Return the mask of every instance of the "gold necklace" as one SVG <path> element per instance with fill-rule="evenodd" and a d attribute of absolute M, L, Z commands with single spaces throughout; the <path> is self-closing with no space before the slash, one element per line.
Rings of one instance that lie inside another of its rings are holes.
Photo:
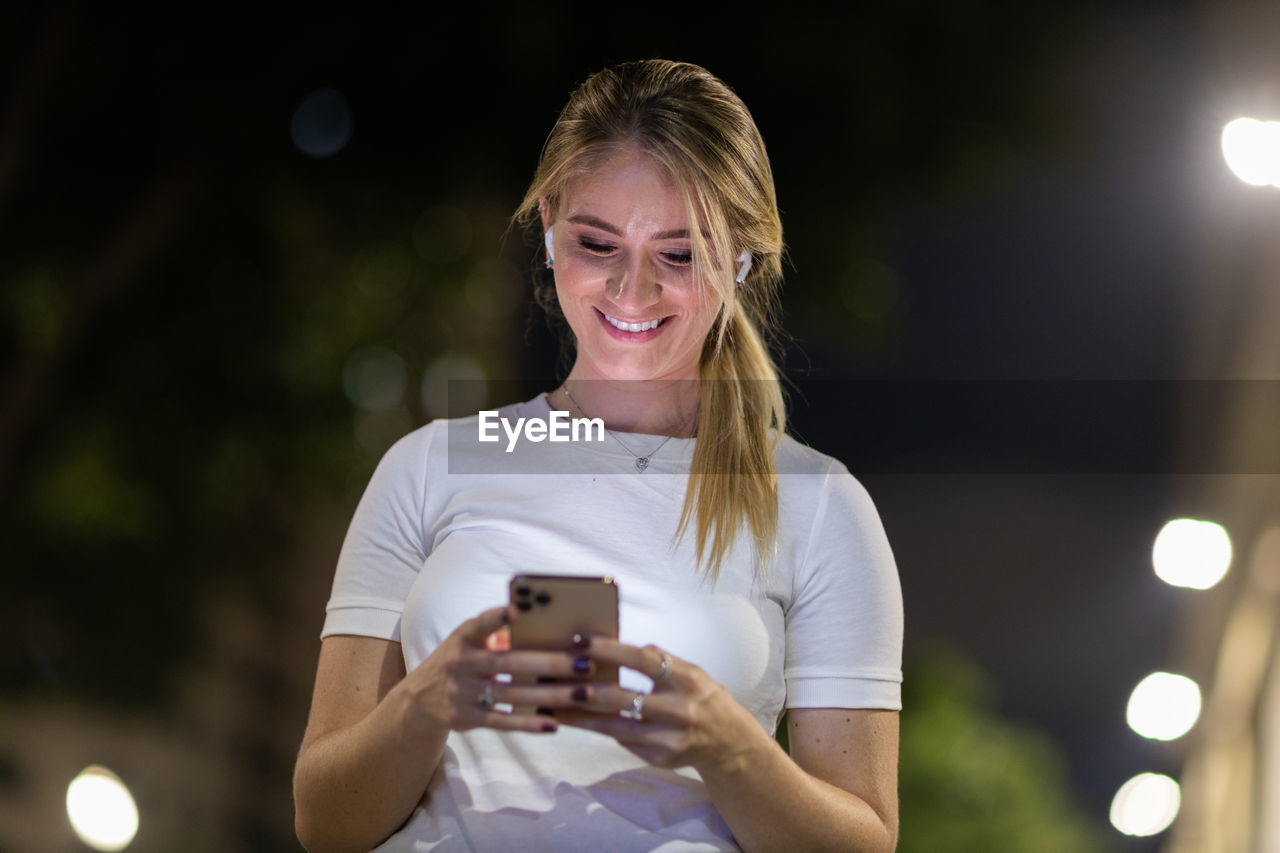
<path fill-rule="evenodd" d="M 643 456 L 636 453 L 611 430 L 604 426 L 606 432 L 631 455 L 635 458 L 635 466 L 638 473 L 644 473 L 652 458 L 673 436 L 667 436 L 660 444 L 647 454 Z M 590 421 L 591 417 L 571 393 L 565 383 L 561 387 L 570 403 L 586 418 Z M 684 432 L 699 410 L 696 407 L 680 426 L 678 432 Z"/>

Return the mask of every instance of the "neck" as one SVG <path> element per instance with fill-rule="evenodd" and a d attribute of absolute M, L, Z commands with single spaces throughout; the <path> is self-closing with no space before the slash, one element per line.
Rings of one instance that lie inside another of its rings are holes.
<path fill-rule="evenodd" d="M 561 406 L 589 418 L 600 418 L 608 429 L 614 431 L 686 437 L 695 435 L 697 427 L 697 411 L 700 399 L 700 384 L 698 380 L 653 380 L 645 381 L 591 380 L 575 377 L 572 372 L 564 384 L 549 395 L 554 406 Z"/>

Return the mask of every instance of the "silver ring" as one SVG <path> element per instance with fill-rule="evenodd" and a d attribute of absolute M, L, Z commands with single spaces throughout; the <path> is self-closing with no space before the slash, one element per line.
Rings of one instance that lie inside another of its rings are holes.
<path fill-rule="evenodd" d="M 643 693 L 637 693 L 633 699 L 632 706 L 629 716 L 631 719 L 639 721 L 643 719 L 643 708 L 647 694 Z"/>
<path fill-rule="evenodd" d="M 661 660 L 659 672 L 653 679 L 655 684 L 664 682 L 667 678 L 669 674 L 671 666 L 671 658 L 665 652 L 661 652 Z"/>
<path fill-rule="evenodd" d="M 494 707 L 495 702 L 492 683 L 486 683 L 482 694 L 477 701 L 478 706 L 488 711 Z"/>

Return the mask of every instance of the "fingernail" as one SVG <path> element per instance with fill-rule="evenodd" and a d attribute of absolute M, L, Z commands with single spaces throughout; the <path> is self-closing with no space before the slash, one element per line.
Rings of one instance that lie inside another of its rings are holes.
<path fill-rule="evenodd" d="M 588 689 L 584 686 L 578 686 L 573 689 L 571 696 L 574 702 L 584 702 L 588 701 Z"/>
<path fill-rule="evenodd" d="M 591 659 L 585 656 L 580 656 L 573 661 L 573 668 L 575 672 L 583 674 L 588 673 L 591 668 Z"/>
<path fill-rule="evenodd" d="M 557 731 L 557 725 L 553 723 L 542 723 L 542 731 L 548 733 L 553 733 Z"/>
<path fill-rule="evenodd" d="M 574 634 L 572 638 L 572 644 L 578 648 L 587 648 L 590 644 L 590 636 L 582 634 Z"/>
<path fill-rule="evenodd" d="M 501 616 L 501 620 L 502 624 L 509 624 L 510 620 L 510 613 L 509 609 L 504 609 Z"/>

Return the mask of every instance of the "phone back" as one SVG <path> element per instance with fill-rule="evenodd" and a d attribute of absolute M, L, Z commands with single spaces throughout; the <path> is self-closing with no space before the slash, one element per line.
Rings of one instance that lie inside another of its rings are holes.
<path fill-rule="evenodd" d="M 574 635 L 602 635 L 616 638 L 618 634 L 618 588 L 612 577 L 593 577 L 519 574 L 510 580 L 510 600 L 516 611 L 510 626 L 511 648 L 575 652 Z M 615 665 L 597 665 L 597 671 L 589 678 L 571 679 L 539 679 L 552 682 L 571 682 L 584 681 L 617 683 L 618 671 Z M 516 712 L 526 712 L 530 709 L 515 708 Z"/>

